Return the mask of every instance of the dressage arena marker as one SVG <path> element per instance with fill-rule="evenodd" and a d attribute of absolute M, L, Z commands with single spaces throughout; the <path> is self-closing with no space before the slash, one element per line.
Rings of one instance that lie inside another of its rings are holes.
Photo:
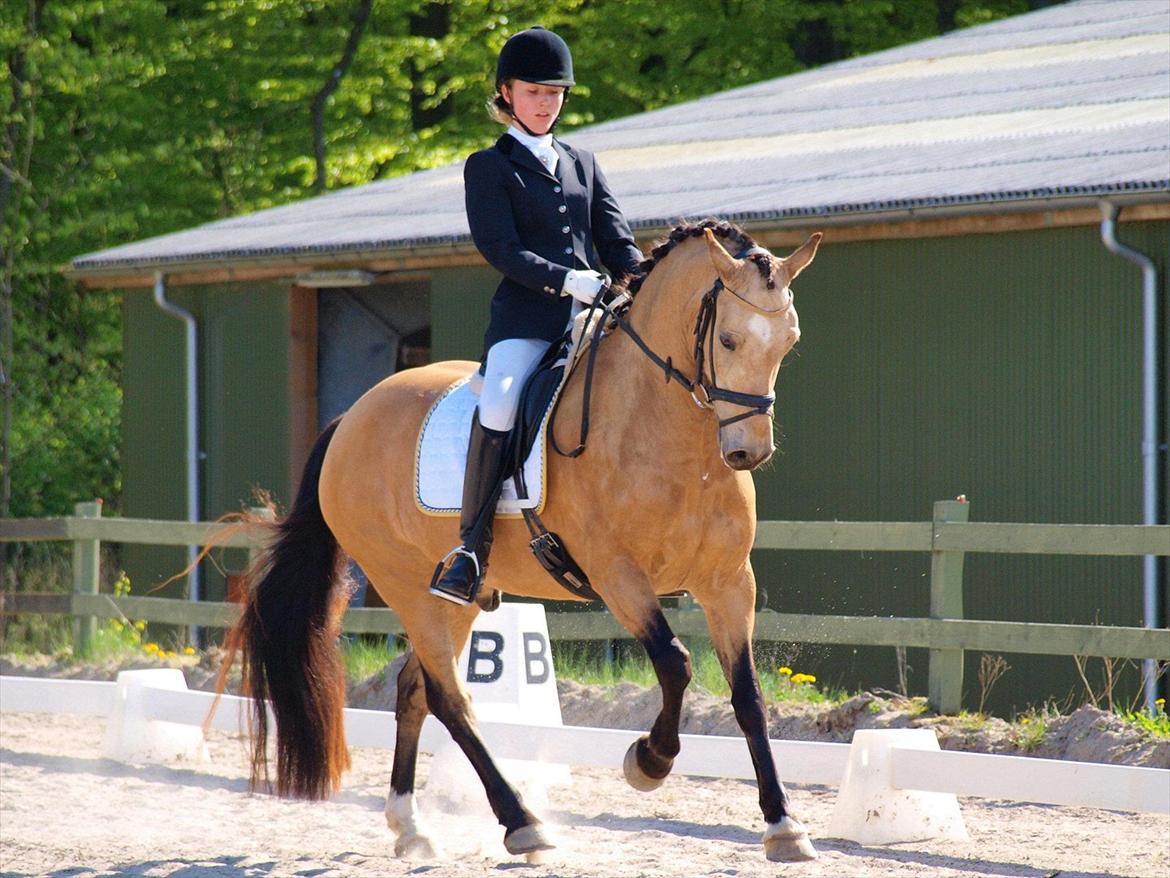
<path fill-rule="evenodd" d="M 925 792 L 915 789 L 898 789 L 892 782 L 893 766 L 890 751 L 894 748 L 940 752 L 936 734 L 930 729 L 899 729 L 895 730 L 855 730 L 848 763 L 827 831 L 827 836 L 847 839 L 863 844 L 886 844 L 938 838 L 966 842 L 969 838 L 955 794 L 947 792 Z"/>
<path fill-rule="evenodd" d="M 875 749 L 871 740 L 865 746 L 873 757 L 889 760 L 888 783 L 893 790 L 916 790 L 1048 804 L 1170 815 L 1170 770 L 909 748 L 903 742 Z M 627 748 L 639 731 L 525 724 L 494 721 L 479 724 L 486 744 L 500 758 L 619 770 Z M 0 710 L 111 716 L 116 706 L 117 683 L 0 676 Z M 773 740 L 770 745 L 785 782 L 842 786 L 853 747 L 860 749 L 866 736 L 888 737 L 903 730 L 857 731 L 853 745 Z M 741 737 L 680 735 L 682 750 L 675 762 L 675 774 L 753 780 L 754 773 L 745 743 Z M 189 726 L 197 734 L 215 698 L 211 693 L 153 686 L 155 670 L 137 673 L 141 716 L 148 720 Z M 395 741 L 394 713 L 385 711 L 345 709 L 345 722 L 349 746 L 392 749 Z M 211 724 L 215 729 L 238 734 L 247 727 L 248 700 L 224 695 Z M 433 754 L 450 736 L 433 717 L 427 717 L 419 748 Z"/>
<path fill-rule="evenodd" d="M 119 672 L 115 685 L 114 706 L 109 715 L 103 746 L 103 756 L 121 762 L 165 763 L 172 760 L 206 762 L 210 760 L 201 728 L 149 716 L 145 706 L 152 690 L 166 690 L 186 693 L 187 688 L 183 672 L 175 667 Z"/>

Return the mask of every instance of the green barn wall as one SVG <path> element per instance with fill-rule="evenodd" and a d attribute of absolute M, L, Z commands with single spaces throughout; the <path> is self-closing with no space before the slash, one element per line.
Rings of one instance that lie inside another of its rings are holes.
<path fill-rule="evenodd" d="M 290 335 L 288 281 L 169 289 L 167 297 L 196 316 L 199 342 L 200 447 L 205 456 L 200 465 L 202 519 L 212 519 L 247 506 L 254 488 L 268 489 L 281 504 L 289 501 L 288 340 Z M 124 507 L 126 516 L 180 520 L 185 518 L 185 420 L 184 324 L 160 311 L 148 291 L 129 291 L 123 296 L 124 338 L 124 402 L 123 423 Z M 125 546 L 121 558 L 138 594 L 183 569 L 186 550 Z M 211 564 L 203 564 L 204 597 L 221 600 L 225 593 L 223 578 Z M 225 558 L 229 569 L 241 565 L 241 552 L 232 552 Z M 162 593 L 179 594 L 183 586 L 177 582 Z"/>
<path fill-rule="evenodd" d="M 490 300 L 501 276 L 493 270 L 485 267 L 444 269 L 433 271 L 431 278 L 432 327 L 432 361 L 459 359 L 479 360 L 482 355 L 483 337 L 488 324 Z"/>
<path fill-rule="evenodd" d="M 813 266 L 795 284 L 803 338 L 781 374 L 777 389 L 778 456 L 757 481 L 759 518 L 763 519 L 927 520 L 934 500 L 969 496 L 972 520 L 1089 523 L 1140 522 L 1141 277 L 1135 267 L 1104 250 L 1096 227 L 931 239 L 833 245 L 831 234 Z M 1141 625 L 1140 560 L 968 554 L 965 569 L 965 611 L 968 618 Z M 757 552 L 752 560 L 773 608 L 781 611 L 920 616 L 929 612 L 929 559 L 924 555 L 893 553 Z M 896 680 L 894 649 L 804 646 L 789 663 L 836 685 L 887 685 Z M 997 686 L 991 702 L 1000 710 L 1071 692 L 1079 686 L 1072 658 L 1007 655 L 1012 670 Z M 1122 240 L 1160 259 L 1165 284 L 1167 223 L 1121 226 Z M 925 692 L 926 652 L 910 650 L 911 690 Z M 965 686 L 969 704 L 978 699 L 978 653 L 968 654 Z"/>

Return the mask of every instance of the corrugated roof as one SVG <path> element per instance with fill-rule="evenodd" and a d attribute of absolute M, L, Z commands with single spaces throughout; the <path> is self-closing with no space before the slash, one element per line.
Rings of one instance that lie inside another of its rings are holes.
<path fill-rule="evenodd" d="M 1082 0 L 563 134 L 567 142 L 596 151 L 632 225 L 644 229 L 670 226 L 680 218 L 715 215 L 736 221 L 882 218 L 937 208 L 988 210 L 988 205 L 1071 204 L 1120 193 L 1138 200 L 1165 201 L 1170 190 L 1170 6 L 1163 0 Z M 287 256 L 354 252 L 391 254 L 409 248 L 466 244 L 460 164 L 336 192 L 75 258 L 72 269 L 79 274 Z"/>

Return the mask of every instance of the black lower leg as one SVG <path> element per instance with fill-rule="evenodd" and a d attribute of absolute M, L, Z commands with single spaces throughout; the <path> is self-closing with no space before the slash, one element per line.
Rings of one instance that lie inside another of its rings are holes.
<path fill-rule="evenodd" d="M 425 690 L 421 665 L 416 655 L 412 653 L 400 671 L 397 683 L 397 696 L 395 717 L 396 725 L 396 740 L 391 781 L 391 791 L 397 795 L 410 794 L 414 791 L 419 741 L 423 724 L 427 715 Z"/>
<path fill-rule="evenodd" d="M 679 726 L 684 692 L 692 677 L 692 667 L 689 653 L 672 631 L 661 611 L 656 611 L 645 634 L 640 639 L 652 662 L 662 692 L 663 706 L 648 735 L 639 742 L 637 755 L 638 765 L 649 778 L 662 778 L 668 774 L 680 749 Z"/>
<path fill-rule="evenodd" d="M 732 702 L 737 721 L 746 738 L 757 778 L 760 806 L 767 823 L 776 823 L 788 814 L 788 799 L 787 794 L 777 774 L 768 736 L 767 722 L 763 699 L 749 645 L 745 646 L 733 662 L 731 674 Z"/>
<path fill-rule="evenodd" d="M 500 824 L 509 832 L 524 826 L 533 825 L 539 822 L 523 804 L 518 792 L 505 780 L 493 761 L 476 729 L 470 713 L 470 704 L 464 699 L 452 699 L 426 678 L 427 704 L 431 711 L 446 727 L 454 740 L 468 758 L 484 786 L 492 810 Z"/>

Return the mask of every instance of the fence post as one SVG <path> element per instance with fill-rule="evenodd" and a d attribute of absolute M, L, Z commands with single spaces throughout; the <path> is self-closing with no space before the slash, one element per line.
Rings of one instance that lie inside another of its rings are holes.
<path fill-rule="evenodd" d="M 100 560 L 100 541 L 96 539 L 74 539 L 73 544 L 72 573 L 74 594 L 99 594 Z M 92 649 L 96 628 L 96 617 L 75 617 L 73 623 L 74 655 L 88 655 Z M 102 506 L 101 500 L 75 503 L 74 516 L 80 518 L 100 518 Z"/>
<path fill-rule="evenodd" d="M 930 617 L 938 619 L 963 619 L 963 578 L 964 551 L 931 551 Z M 961 710 L 962 696 L 964 653 L 963 649 L 932 649 L 929 653 L 928 699 L 930 707 L 939 714 L 956 714 Z M 934 502 L 933 515 L 932 543 L 937 537 L 940 522 L 968 522 L 970 504 L 964 499 Z"/>

